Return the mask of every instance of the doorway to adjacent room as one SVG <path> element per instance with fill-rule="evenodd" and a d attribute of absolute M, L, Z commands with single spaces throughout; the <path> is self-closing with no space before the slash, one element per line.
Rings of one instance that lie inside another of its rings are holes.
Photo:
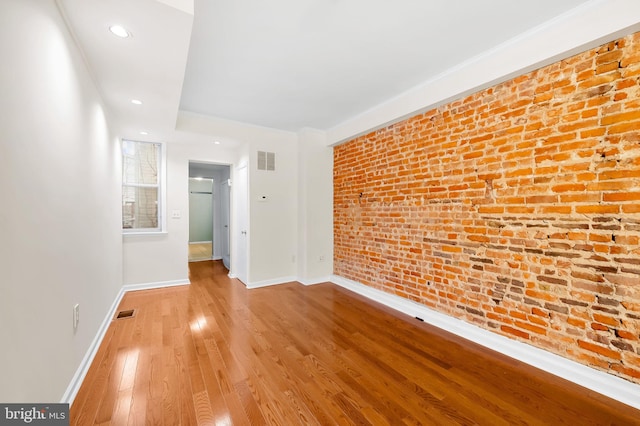
<path fill-rule="evenodd" d="M 230 196 L 229 186 L 230 180 L 230 166 L 189 161 L 189 262 L 208 260 L 222 260 L 228 269 L 230 260 L 229 240 Z"/>

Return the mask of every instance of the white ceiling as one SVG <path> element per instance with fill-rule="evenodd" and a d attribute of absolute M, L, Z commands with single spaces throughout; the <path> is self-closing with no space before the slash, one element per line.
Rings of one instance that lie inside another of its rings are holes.
<path fill-rule="evenodd" d="M 157 140 L 169 137 L 174 133 L 193 19 L 184 0 L 57 0 L 60 7 L 95 79 L 110 114 L 110 122 L 120 136 L 140 140 L 148 137 L 139 134 L 141 130 L 149 133 L 148 139 Z M 133 36 L 122 40 L 109 32 L 109 27 L 115 24 L 123 25 Z M 131 99 L 143 100 L 143 105 L 133 105 Z"/>
<path fill-rule="evenodd" d="M 280 129 L 296 131 L 304 127 L 328 129 L 385 101 L 441 73 L 587 1 L 585 0 L 546 0 L 526 1 L 500 0 L 270 0 L 195 0 L 195 16 L 180 109 Z"/>
<path fill-rule="evenodd" d="M 202 140 L 203 135 L 176 130 L 178 112 L 221 120 L 228 120 L 291 131 L 306 127 L 328 130 L 404 93 L 428 80 L 437 81 L 438 76 L 476 57 L 480 57 L 524 33 L 558 18 L 585 3 L 598 4 L 612 0 L 544 0 L 528 1 L 496 0 L 308 0 L 130 0 L 57 0 L 95 78 L 119 135 L 128 138 L 168 141 Z M 120 22 L 134 37 L 119 39 L 108 32 L 108 26 Z M 132 98 L 144 100 L 142 107 L 130 104 Z M 149 131 L 149 136 L 140 136 L 140 130 Z M 216 137 L 225 146 L 227 140 Z"/>

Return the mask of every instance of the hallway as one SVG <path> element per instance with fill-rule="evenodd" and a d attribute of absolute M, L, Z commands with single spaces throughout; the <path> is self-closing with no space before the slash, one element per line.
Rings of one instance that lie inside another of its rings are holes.
<path fill-rule="evenodd" d="M 189 253 L 188 258 L 189 262 L 201 261 L 206 260 L 211 260 L 212 256 L 212 242 L 205 242 L 201 243 L 189 243 Z"/>

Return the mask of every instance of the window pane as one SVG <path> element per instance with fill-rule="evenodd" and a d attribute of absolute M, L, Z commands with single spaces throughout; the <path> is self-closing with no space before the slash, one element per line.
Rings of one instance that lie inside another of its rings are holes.
<path fill-rule="evenodd" d="M 123 183 L 128 184 L 158 184 L 158 169 L 160 154 L 160 144 L 127 141 L 123 141 Z"/>
<path fill-rule="evenodd" d="M 123 221 L 123 229 L 155 229 L 159 227 L 158 222 L 158 188 L 139 187 L 123 186 L 123 211 L 122 215 Z"/>

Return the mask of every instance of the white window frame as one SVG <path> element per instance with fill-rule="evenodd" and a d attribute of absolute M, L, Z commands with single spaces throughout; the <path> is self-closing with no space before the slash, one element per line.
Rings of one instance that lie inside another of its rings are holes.
<path fill-rule="evenodd" d="M 121 139 L 121 167 L 124 167 L 124 142 L 139 143 L 145 143 L 158 145 L 159 149 L 158 172 L 158 181 L 157 185 L 153 184 L 127 184 L 122 179 L 122 189 L 121 204 L 125 187 L 158 187 L 158 193 L 157 207 L 158 217 L 158 226 L 155 228 L 122 228 L 123 235 L 149 235 L 166 234 L 166 170 L 166 153 L 165 144 L 160 142 L 139 141 L 128 139 Z M 122 169 L 120 175 L 122 178 Z"/>

